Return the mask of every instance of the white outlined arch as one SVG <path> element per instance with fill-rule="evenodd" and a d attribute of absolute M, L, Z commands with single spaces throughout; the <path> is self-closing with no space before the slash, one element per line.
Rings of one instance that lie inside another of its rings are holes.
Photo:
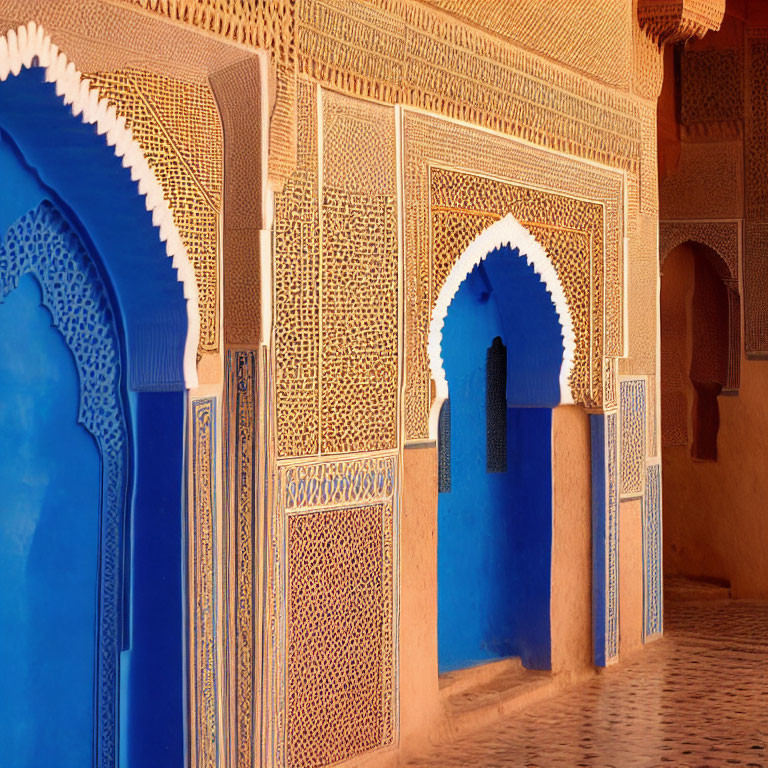
<path fill-rule="evenodd" d="M 448 386 L 441 356 L 442 332 L 449 307 L 461 284 L 472 271 L 477 266 L 494 250 L 507 246 L 518 251 L 520 257 L 524 258 L 539 276 L 549 293 L 561 327 L 564 349 L 559 378 L 561 404 L 572 404 L 573 398 L 569 381 L 573 369 L 575 350 L 575 336 L 569 307 L 562 286 L 552 263 L 543 248 L 534 238 L 510 213 L 485 230 L 473 240 L 455 263 L 438 295 L 431 319 L 428 338 L 428 351 L 430 371 L 436 387 L 436 396 L 431 409 L 429 423 L 429 432 L 431 439 L 437 436 L 437 423 L 441 407 L 448 396 Z"/>
<path fill-rule="evenodd" d="M 192 265 L 174 222 L 170 208 L 164 198 L 163 191 L 149 166 L 140 146 L 134 139 L 123 117 L 118 117 L 115 110 L 82 75 L 35 22 L 31 22 L 0 37 L 0 82 L 19 74 L 22 68 L 42 67 L 45 71 L 45 81 L 54 84 L 56 93 L 66 105 L 71 105 L 72 114 L 86 124 L 94 124 L 99 135 L 105 135 L 106 143 L 130 172 L 132 180 L 138 183 L 138 191 L 145 199 L 145 207 L 152 215 L 152 223 L 159 231 L 159 240 L 165 243 L 166 253 L 171 259 L 186 300 L 188 325 L 184 354 L 183 369 L 186 388 L 197 387 L 196 357 L 199 341 L 200 325 L 197 283 Z"/>

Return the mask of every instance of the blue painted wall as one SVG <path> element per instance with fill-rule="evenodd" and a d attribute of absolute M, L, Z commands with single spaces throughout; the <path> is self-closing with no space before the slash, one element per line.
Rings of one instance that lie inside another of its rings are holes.
<path fill-rule="evenodd" d="M 508 247 L 494 252 L 465 280 L 449 309 L 443 333 L 442 352 L 451 401 L 451 492 L 439 494 L 438 521 L 438 654 L 441 673 L 509 656 L 520 656 L 527 668 L 550 668 L 550 602 L 552 527 L 551 409 L 559 400 L 559 373 L 563 349 L 560 328 L 549 294 L 531 268 Z M 486 473 L 486 436 L 485 399 L 487 350 L 498 335 L 507 347 L 507 473 Z"/>
<path fill-rule="evenodd" d="M 0 688 L 0 763 L 19 768 L 51 766 L 81 768 L 92 764 L 96 641 L 96 602 L 99 566 L 100 458 L 94 438 L 77 422 L 80 383 L 72 354 L 41 302 L 40 286 L 29 274 L 0 306 L 0 551 Z"/>

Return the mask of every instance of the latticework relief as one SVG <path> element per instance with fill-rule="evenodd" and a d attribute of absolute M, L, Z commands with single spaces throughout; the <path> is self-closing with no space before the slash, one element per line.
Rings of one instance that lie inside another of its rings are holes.
<path fill-rule="evenodd" d="M 274 240 L 274 306 L 275 388 L 278 443 L 278 454 L 282 456 L 316 454 L 319 450 L 319 397 L 320 269 L 317 112 L 316 89 L 304 82 L 299 84 L 297 107 L 298 137 L 298 155 L 296 169 L 286 183 L 282 192 L 275 195 Z"/>
<path fill-rule="evenodd" d="M 123 527 L 129 459 L 129 437 L 123 405 L 120 340 L 108 291 L 86 248 L 59 210 L 47 200 L 11 224 L 0 243 L 0 302 L 16 289 L 24 275 L 31 274 L 40 285 L 43 304 L 72 354 L 80 382 L 78 420 L 97 442 L 101 463 L 102 485 L 100 518 L 98 619 L 96 630 L 96 667 L 94 671 L 94 752 L 98 764 L 114 765 L 118 757 L 121 626 L 121 588 Z"/>
<path fill-rule="evenodd" d="M 218 682 L 216 589 L 216 502 L 215 498 L 216 456 L 216 398 L 200 398 L 192 400 L 192 496 L 190 530 L 190 572 L 192 631 L 190 646 L 190 699 L 193 703 L 192 719 L 193 725 L 190 736 L 191 764 L 197 768 L 218 768 L 219 742 L 220 734 L 217 714 Z"/>
<path fill-rule="evenodd" d="M 543 247 L 554 266 L 564 290 L 573 321 L 576 337 L 576 350 L 571 385 L 575 401 L 590 404 L 600 401 L 599 386 L 602 376 L 603 305 L 602 301 L 603 253 L 603 206 L 503 182 L 433 167 L 431 171 L 431 199 L 433 246 L 430 305 L 434 306 L 439 292 L 452 266 L 471 241 L 494 221 L 510 212 L 525 226 Z"/>
<path fill-rule="evenodd" d="M 88 74 L 90 81 L 126 121 L 162 188 L 182 240 L 195 270 L 199 293 L 200 323 L 200 349 L 215 350 L 218 346 L 217 252 L 222 181 L 222 133 L 217 110 L 210 88 L 136 69 L 124 69 L 113 72 Z"/>
<path fill-rule="evenodd" d="M 318 175 L 317 92 L 302 82 L 299 92 L 299 165 L 282 192 L 276 195 L 275 240 L 275 332 L 276 336 L 278 452 L 283 457 L 395 448 L 397 438 L 398 350 L 398 244 L 395 165 L 394 110 L 323 91 L 322 179 Z"/>
<path fill-rule="evenodd" d="M 620 382 L 620 402 L 619 406 L 620 428 L 620 491 L 622 498 L 634 498 L 642 495 L 645 475 L 645 464 L 647 448 L 647 380 L 643 379 L 625 379 Z"/>
<path fill-rule="evenodd" d="M 580 347 L 579 367 L 574 377 L 575 394 L 587 405 L 601 407 L 602 399 L 603 354 L 611 356 L 622 354 L 621 246 L 623 229 L 623 175 L 435 118 L 405 112 L 404 121 L 406 218 L 405 226 L 406 387 L 405 404 L 406 438 L 426 439 L 431 398 L 426 339 L 435 296 L 446 273 L 473 237 L 510 210 L 538 238 L 556 264 L 570 303 Z M 591 342 L 594 350 L 591 357 L 587 345 Z M 471 173 L 447 170 L 472 169 Z"/>
<path fill-rule="evenodd" d="M 661 465 L 657 463 L 648 466 L 646 470 L 646 479 L 642 510 L 643 550 L 644 638 L 648 640 L 663 633 L 663 583 L 662 550 Z"/>
<path fill-rule="evenodd" d="M 707 125 L 713 123 L 738 123 L 743 117 L 742 64 L 741 51 L 714 49 L 712 50 L 682 50 L 680 66 L 680 88 L 681 94 L 680 121 L 683 126 Z"/>
<path fill-rule="evenodd" d="M 322 453 L 396 448 L 397 423 L 398 337 L 398 243 L 396 198 L 394 110 L 323 91 L 323 130 L 321 242 L 321 299 L 320 448 Z"/>
<path fill-rule="evenodd" d="M 285 615 L 286 668 L 284 676 L 273 677 L 271 699 L 277 703 L 273 718 L 284 725 L 285 763 L 290 766 L 317 766 L 330 764 L 394 742 L 396 725 L 396 665 L 395 620 L 397 455 L 390 455 L 325 462 L 285 464 L 278 468 L 277 511 L 284 523 L 286 561 L 284 593 L 288 600 L 284 608 L 277 606 L 277 615 Z"/>

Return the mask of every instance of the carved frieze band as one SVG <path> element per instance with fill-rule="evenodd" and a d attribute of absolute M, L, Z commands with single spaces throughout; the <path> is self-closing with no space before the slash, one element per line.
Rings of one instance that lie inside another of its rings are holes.
<path fill-rule="evenodd" d="M 217 713 L 218 701 L 217 618 L 216 584 L 218 568 L 217 562 L 216 487 L 216 398 L 192 399 L 192 498 L 190 528 L 190 564 L 192 633 L 190 659 L 191 665 L 190 676 L 191 700 L 193 708 L 191 721 L 194 725 L 190 732 L 191 746 L 191 764 L 197 768 L 219 768 L 220 731 Z"/>

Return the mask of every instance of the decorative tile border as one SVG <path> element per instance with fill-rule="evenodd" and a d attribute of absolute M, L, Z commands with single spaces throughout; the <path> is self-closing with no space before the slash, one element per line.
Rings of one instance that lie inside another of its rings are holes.
<path fill-rule="evenodd" d="M 192 502 L 190 506 L 190 605 L 191 628 L 190 669 L 190 702 L 193 709 L 190 715 L 190 764 L 196 768 L 219 768 L 220 738 L 217 710 L 219 680 L 217 666 L 217 615 L 216 584 L 217 579 L 216 492 L 216 454 L 217 406 L 215 397 L 192 399 Z"/>
<path fill-rule="evenodd" d="M 618 482 L 617 413 L 590 414 L 592 458 L 593 620 L 594 662 L 596 666 L 606 666 L 618 660 L 619 629 L 619 505 Z"/>
<path fill-rule="evenodd" d="M 648 466 L 646 470 L 646 484 L 642 507 L 643 551 L 643 638 L 647 641 L 663 634 L 663 581 L 662 548 L 661 465 L 656 463 Z"/>

